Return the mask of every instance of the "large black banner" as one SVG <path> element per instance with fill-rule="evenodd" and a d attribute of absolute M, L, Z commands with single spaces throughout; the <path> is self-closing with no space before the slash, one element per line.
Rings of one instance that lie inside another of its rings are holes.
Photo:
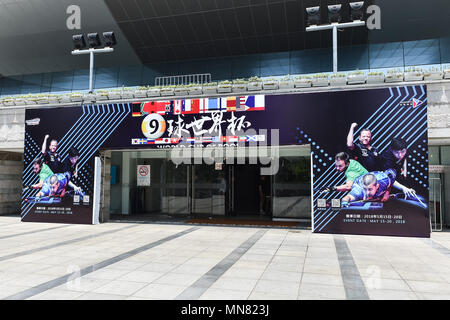
<path fill-rule="evenodd" d="M 92 224 L 93 218 L 94 158 L 102 144 L 126 117 L 130 115 L 131 108 L 127 105 L 120 105 L 68 107 L 37 109 L 26 109 L 26 120 L 23 183 L 22 202 L 22 221 Z"/>
<path fill-rule="evenodd" d="M 83 223 L 92 223 L 93 158 L 99 149 L 191 148 L 196 147 L 252 145 L 311 145 L 313 165 L 312 185 L 313 209 L 312 216 L 314 232 L 414 236 L 429 237 L 428 193 L 427 106 L 425 85 L 378 89 L 278 95 L 251 95 L 216 98 L 163 100 L 141 103 L 111 104 L 27 110 L 26 119 L 24 185 L 22 215 L 23 221 L 49 221 Z M 45 169 L 39 169 L 36 160 L 40 161 Z M 47 168 L 55 168 L 49 175 Z"/>

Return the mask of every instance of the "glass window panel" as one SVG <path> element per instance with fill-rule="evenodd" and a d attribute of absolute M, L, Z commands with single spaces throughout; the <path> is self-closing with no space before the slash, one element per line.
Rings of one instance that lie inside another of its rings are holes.
<path fill-rule="evenodd" d="M 440 149 L 440 157 L 441 163 L 439 164 L 446 165 L 450 165 L 450 146 L 441 146 Z"/>
<path fill-rule="evenodd" d="M 440 164 L 440 158 L 439 154 L 440 150 L 439 151 L 439 146 L 430 146 L 428 147 L 429 157 L 429 164 L 432 165 L 436 165 Z"/>
<path fill-rule="evenodd" d="M 273 218 L 280 218 L 311 219 L 311 175 L 310 152 L 305 146 L 299 147 L 285 148 L 280 149 L 279 170 L 274 177 L 273 194 Z M 297 154 L 305 154 L 302 156 L 294 155 Z"/>

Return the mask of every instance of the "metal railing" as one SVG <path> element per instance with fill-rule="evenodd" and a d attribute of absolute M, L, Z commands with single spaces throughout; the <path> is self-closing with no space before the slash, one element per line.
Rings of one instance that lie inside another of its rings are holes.
<path fill-rule="evenodd" d="M 180 75 L 174 76 L 156 77 L 155 80 L 155 86 L 178 85 L 184 85 L 188 84 L 195 83 L 201 84 L 211 82 L 211 74 L 209 73 L 203 73 L 205 74 L 200 74 Z"/>

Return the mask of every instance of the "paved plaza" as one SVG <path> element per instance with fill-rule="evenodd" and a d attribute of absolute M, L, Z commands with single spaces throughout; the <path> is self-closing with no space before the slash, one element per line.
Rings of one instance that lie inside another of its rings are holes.
<path fill-rule="evenodd" d="M 279 299 L 285 300 L 326 299 L 450 299 L 450 232 L 433 233 L 430 239 L 393 237 L 315 234 L 309 230 L 167 224 L 111 223 L 96 225 L 75 225 L 20 222 L 20 217 L 4 216 L 0 218 L 0 299 L 62 299 L 69 300 L 146 299 L 192 300 Z"/>

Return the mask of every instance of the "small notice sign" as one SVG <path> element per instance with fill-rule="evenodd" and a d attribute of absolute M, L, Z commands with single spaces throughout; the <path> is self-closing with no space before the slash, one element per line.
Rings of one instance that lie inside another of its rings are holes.
<path fill-rule="evenodd" d="M 150 165 L 138 165 L 137 168 L 137 186 L 150 186 Z"/>

